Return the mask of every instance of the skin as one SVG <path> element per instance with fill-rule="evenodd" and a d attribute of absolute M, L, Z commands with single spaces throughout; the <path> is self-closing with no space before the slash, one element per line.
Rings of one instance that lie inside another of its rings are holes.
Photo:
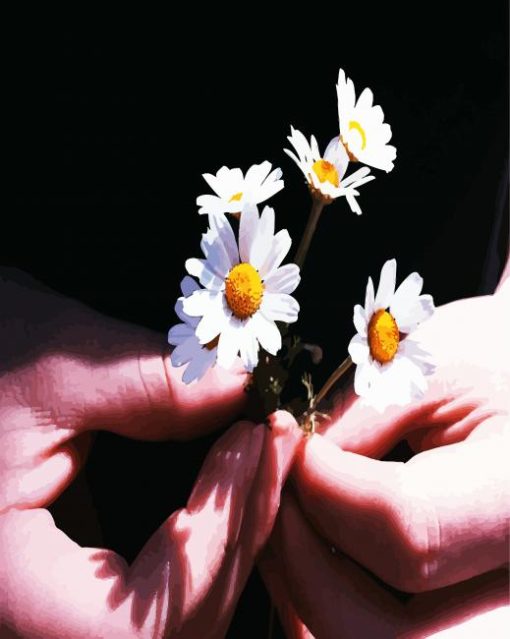
<path fill-rule="evenodd" d="M 236 424 L 216 442 L 204 464 L 185 508 L 170 515 L 130 566 L 111 550 L 81 547 L 57 528 L 46 507 L 67 487 L 85 461 L 93 430 L 106 429 L 128 437 L 152 440 L 193 438 L 232 421 L 243 407 L 245 374 L 212 370 L 200 383 L 186 386 L 180 380 L 180 371 L 170 366 L 164 337 L 105 317 L 43 288 L 22 274 L 4 270 L 0 282 L 3 317 L 1 321 L 0 364 L 0 632 L 1 638 L 94 638 L 223 637 L 255 559 L 270 534 L 279 505 L 281 489 L 301 435 L 288 415 L 279 412 L 271 417 L 270 428 L 245 422 Z"/>
<path fill-rule="evenodd" d="M 292 474 L 292 489 L 286 491 L 273 538 L 259 565 L 289 637 L 427 637 L 441 633 L 441 637 L 504 636 L 509 623 L 508 574 L 510 515 L 510 473 L 508 463 L 510 448 L 510 280 L 506 280 L 494 295 L 458 301 L 438 308 L 434 316 L 412 334 L 430 354 L 436 366 L 424 398 L 410 407 L 388 409 L 383 415 L 371 411 L 348 391 L 341 396 L 336 414 L 329 427 L 305 441 L 298 452 Z M 378 461 L 399 441 L 406 438 L 416 453 L 408 463 Z M 398 595 L 397 590 L 413 594 L 409 596 Z"/>

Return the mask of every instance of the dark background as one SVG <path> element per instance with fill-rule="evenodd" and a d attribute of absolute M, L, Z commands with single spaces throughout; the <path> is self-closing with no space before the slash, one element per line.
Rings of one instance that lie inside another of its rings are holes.
<path fill-rule="evenodd" d="M 76 297 L 102 312 L 165 332 L 175 321 L 173 307 L 186 258 L 199 255 L 199 238 L 207 220 L 196 213 L 195 198 L 209 190 L 200 173 L 216 171 L 222 164 L 244 168 L 267 159 L 282 167 L 287 188 L 273 199 L 278 226 L 288 228 L 297 246 L 310 204 L 299 170 L 282 152 L 291 123 L 306 134 L 315 133 L 322 148 L 337 131 L 335 82 L 341 65 L 359 90 L 370 85 L 391 126 L 398 153 L 393 173 L 376 172 L 377 180 L 361 188 L 362 217 L 354 216 L 343 199 L 325 209 L 297 296 L 301 300 L 300 333 L 328 347 L 316 379 L 323 378 L 342 357 L 352 333 L 352 305 L 363 300 L 367 275 L 377 276 L 385 259 L 397 257 L 399 281 L 412 270 L 420 271 L 437 304 L 493 290 L 503 263 L 508 241 L 508 2 L 496 2 L 472 9 L 460 4 L 404 4 L 377 11 L 367 3 L 347 9 L 337 4 L 313 5 L 277 24 L 267 8 L 244 5 L 228 17 L 193 6 L 180 19 L 156 15 L 105 26 L 99 16 L 92 16 L 94 26 L 86 29 L 76 18 L 51 29 L 22 30 L 8 54 L 15 87 L 6 94 L 12 112 L 6 122 L 15 144 L 8 158 L 13 202 L 5 211 L 0 262 L 26 270 L 64 294 Z M 84 476 L 89 491 L 75 484 L 52 508 L 57 520 L 80 544 L 104 544 L 132 560 L 148 537 L 172 510 L 182 505 L 213 437 L 189 444 L 144 444 L 101 433 L 97 438 Z M 257 575 L 253 576 L 239 606 L 229 636 L 265 636 L 269 604 Z M 90 501 L 98 513 L 100 529 L 87 523 L 82 514 Z"/>

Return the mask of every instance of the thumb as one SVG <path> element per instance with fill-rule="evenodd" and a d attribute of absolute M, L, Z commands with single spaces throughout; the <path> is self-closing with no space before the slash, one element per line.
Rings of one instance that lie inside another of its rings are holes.
<path fill-rule="evenodd" d="M 47 289 L 24 274 L 9 271 L 0 278 L 0 296 L 3 305 L 8 311 L 2 319 L 3 340 L 0 349 L 0 367 L 8 373 L 6 387 L 23 388 L 23 399 L 29 407 L 54 415 L 60 426 L 82 429 L 108 429 L 126 436 L 146 439 L 187 438 L 200 434 L 232 420 L 244 403 L 246 374 L 239 369 L 231 371 L 213 369 L 198 383 L 186 385 L 181 380 L 182 370 L 172 368 L 166 337 L 158 333 L 104 316 L 76 302 Z"/>

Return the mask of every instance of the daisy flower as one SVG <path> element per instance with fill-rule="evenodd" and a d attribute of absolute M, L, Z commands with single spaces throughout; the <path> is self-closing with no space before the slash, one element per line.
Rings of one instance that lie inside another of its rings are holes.
<path fill-rule="evenodd" d="M 370 175 L 370 169 L 365 166 L 343 179 L 349 162 L 348 153 L 336 137 L 331 141 L 323 156 L 320 153 L 316 138 L 312 135 L 309 143 L 301 132 L 291 126 L 291 135 L 287 138 L 295 150 L 297 155 L 292 151 L 284 149 L 285 153 L 298 165 L 305 177 L 312 195 L 326 204 L 341 196 L 345 196 L 352 211 L 361 215 L 361 210 L 355 198 L 360 194 L 356 189 L 360 186 L 376 178 Z"/>
<path fill-rule="evenodd" d="M 239 243 L 237 243 L 232 227 L 225 216 L 209 216 L 211 228 L 203 236 L 201 246 L 205 259 L 188 259 L 185 266 L 189 274 L 198 278 L 204 289 L 196 291 L 184 300 L 184 310 L 187 315 L 201 318 L 196 327 L 196 335 L 200 344 L 207 344 L 216 339 L 218 343 L 217 362 L 221 367 L 230 368 L 239 352 L 246 370 L 252 371 L 258 362 L 259 345 L 274 356 L 281 347 L 281 334 L 275 322 L 296 322 L 300 304 L 290 295 L 300 282 L 299 267 L 294 264 L 280 265 L 290 249 L 291 241 L 288 231 L 284 230 L 274 233 L 275 217 L 273 208 L 265 207 L 259 218 L 257 207 L 248 207 L 242 211 L 239 228 Z"/>
<path fill-rule="evenodd" d="M 200 207 L 199 214 L 240 213 L 246 204 L 256 205 L 268 199 L 284 188 L 284 181 L 280 179 L 282 175 L 281 168 L 276 168 L 271 172 L 271 162 L 265 161 L 258 165 L 252 165 L 244 177 L 240 168 L 230 169 L 224 165 L 215 175 L 207 173 L 202 176 L 217 195 L 202 195 L 198 197 L 196 203 Z"/>
<path fill-rule="evenodd" d="M 172 327 L 168 334 L 168 342 L 176 347 L 172 352 L 170 356 L 173 366 L 178 367 L 188 364 L 181 379 L 187 384 L 200 379 L 210 367 L 214 365 L 216 360 L 217 344 L 214 340 L 204 345 L 200 344 L 195 334 L 195 330 L 201 318 L 188 316 L 184 311 L 183 306 L 184 299 L 201 288 L 191 277 L 187 276 L 181 281 L 181 289 L 183 296 L 178 299 L 175 308 L 176 313 L 182 322 Z"/>
<path fill-rule="evenodd" d="M 393 169 L 393 162 L 396 157 L 396 148 L 388 143 L 392 136 L 391 126 L 384 122 L 384 114 L 381 107 L 373 104 L 373 93 L 368 87 L 363 90 L 356 102 L 356 98 L 354 85 L 351 79 L 347 78 L 344 71 L 340 68 L 337 86 L 339 124 L 340 128 L 340 138 L 346 149 L 352 161 L 358 161 L 368 165 L 388 172 Z"/>
<path fill-rule="evenodd" d="M 353 362 L 357 365 L 354 384 L 355 392 L 380 411 L 390 404 L 404 405 L 421 396 L 427 387 L 425 376 L 432 371 L 430 363 L 426 361 L 427 353 L 421 350 L 417 343 L 407 337 L 419 323 L 425 320 L 434 313 L 434 304 L 431 295 L 421 295 L 423 280 L 417 272 L 409 275 L 395 291 L 396 273 L 396 260 L 392 259 L 386 262 L 382 267 L 378 289 L 374 297 L 374 285 L 370 277 L 366 289 L 365 306 L 355 305 L 353 320 L 357 333 L 351 340 L 348 350 Z"/>

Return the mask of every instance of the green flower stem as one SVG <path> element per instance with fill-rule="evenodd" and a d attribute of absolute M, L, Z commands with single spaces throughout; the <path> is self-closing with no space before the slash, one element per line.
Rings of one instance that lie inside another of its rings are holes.
<path fill-rule="evenodd" d="M 318 199 L 314 198 L 307 224 L 295 257 L 294 262 L 302 269 L 319 219 L 325 204 Z"/>
<path fill-rule="evenodd" d="M 353 362 L 349 355 L 340 365 L 330 376 L 316 396 L 314 402 L 314 409 L 323 400 L 329 391 L 334 385 L 349 369 Z"/>

